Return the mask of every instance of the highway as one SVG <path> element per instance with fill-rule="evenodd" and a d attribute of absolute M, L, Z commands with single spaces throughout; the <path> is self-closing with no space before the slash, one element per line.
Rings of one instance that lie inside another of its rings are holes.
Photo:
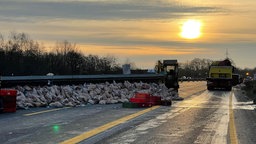
<path fill-rule="evenodd" d="M 232 92 L 224 91 L 210 91 L 206 90 L 206 81 L 197 82 L 181 82 L 179 92 L 180 96 L 186 98 L 182 101 L 175 101 L 172 106 L 156 106 L 149 108 L 122 108 L 122 104 L 106 105 L 86 105 L 82 107 L 66 108 L 55 109 L 49 108 L 33 108 L 26 110 L 19 110 L 15 113 L 6 113 L 0 114 L 0 139 L 1 143 L 6 144 L 26 143 L 35 144 L 75 143 L 90 144 L 94 143 L 101 144 L 146 144 L 150 143 L 157 144 L 189 144 L 193 143 L 202 144 L 216 144 L 229 143 L 234 144 L 238 143 L 245 144 L 251 144 L 256 143 L 255 133 L 256 121 L 255 105 L 252 105 L 252 102 L 247 100 L 243 92 L 237 88 L 233 88 Z"/>

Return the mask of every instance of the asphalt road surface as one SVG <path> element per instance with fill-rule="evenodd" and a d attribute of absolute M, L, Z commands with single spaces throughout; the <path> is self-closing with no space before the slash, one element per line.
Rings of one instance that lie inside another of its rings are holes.
<path fill-rule="evenodd" d="M 93 143 L 104 144 L 189 144 L 193 143 L 198 144 L 222 144 L 231 143 L 252 144 L 256 143 L 255 133 L 256 121 L 255 105 L 247 99 L 243 91 L 238 88 L 233 88 L 232 92 L 224 91 L 210 91 L 206 90 L 206 82 L 183 82 L 180 85 L 179 95 L 185 98 L 183 101 L 174 102 L 172 106 L 157 106 L 149 108 L 122 108 L 122 104 L 106 105 L 87 105 L 82 107 L 54 109 L 48 108 L 34 108 L 26 110 L 19 110 L 15 113 L 6 113 L 0 114 L 0 143 L 5 144 L 17 144 L 15 143 L 38 144 L 74 143 L 91 144 Z"/>

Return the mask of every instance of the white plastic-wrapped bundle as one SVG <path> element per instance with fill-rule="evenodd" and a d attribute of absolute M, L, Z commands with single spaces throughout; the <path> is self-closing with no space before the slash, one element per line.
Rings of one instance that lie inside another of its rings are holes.
<path fill-rule="evenodd" d="M 56 86 L 58 85 L 39 87 L 40 86 L 35 87 L 31 86 L 17 86 L 16 88 L 18 92 L 17 99 L 17 107 L 20 108 L 39 107 L 43 106 L 58 107 L 62 107 L 66 106 L 71 107 L 83 105 L 88 104 L 112 104 L 119 103 L 128 102 L 131 97 L 133 97 L 136 92 L 148 93 L 154 96 L 160 96 L 162 100 L 170 100 L 174 98 L 180 98 L 177 92 L 172 89 L 168 89 L 164 84 L 150 83 L 136 82 L 132 83 L 127 81 L 120 83 L 113 81 L 113 83 L 108 82 L 97 84 L 88 84 L 86 83 L 82 85 L 74 85 Z"/>
<path fill-rule="evenodd" d="M 49 104 L 50 107 L 54 107 L 59 108 L 64 107 L 62 106 L 64 105 L 59 102 L 53 102 Z"/>

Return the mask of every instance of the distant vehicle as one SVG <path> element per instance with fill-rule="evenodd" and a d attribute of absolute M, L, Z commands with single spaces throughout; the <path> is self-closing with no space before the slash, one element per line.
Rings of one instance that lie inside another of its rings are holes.
<path fill-rule="evenodd" d="M 54 74 L 52 73 L 48 73 L 45 75 L 50 76 L 54 76 Z"/>
<path fill-rule="evenodd" d="M 48 86 L 52 85 L 53 81 L 52 80 L 48 80 L 47 83 Z M 55 75 L 52 73 L 47 73 L 46 76 L 54 77 L 53 76 Z"/>
<path fill-rule="evenodd" d="M 187 80 L 187 77 L 186 76 L 183 76 L 179 79 L 183 81 Z"/>
<path fill-rule="evenodd" d="M 148 69 L 147 73 L 154 73 L 155 75 L 156 71 L 153 69 Z"/>
<path fill-rule="evenodd" d="M 242 83 L 241 78 L 242 77 L 238 74 L 232 74 L 232 85 L 234 86 L 239 84 Z"/>
<path fill-rule="evenodd" d="M 244 78 L 243 82 L 248 82 L 253 80 L 253 78 L 249 76 L 245 77 L 247 78 Z"/>
<path fill-rule="evenodd" d="M 234 68 L 231 64 L 230 60 L 228 59 L 226 59 L 222 61 L 217 61 L 213 62 L 211 66 L 209 68 L 209 76 L 207 78 L 207 88 L 208 90 L 212 90 L 216 88 L 218 88 L 225 89 L 230 91 L 232 88 L 232 77 L 234 69 Z"/>

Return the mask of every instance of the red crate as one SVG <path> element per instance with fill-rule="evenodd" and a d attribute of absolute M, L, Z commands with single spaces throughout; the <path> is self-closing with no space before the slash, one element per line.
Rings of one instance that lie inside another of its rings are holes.
<path fill-rule="evenodd" d="M 0 96 L 15 96 L 16 98 L 17 94 L 17 90 L 11 89 L 1 89 L 0 92 Z"/>
<path fill-rule="evenodd" d="M 151 96 L 150 99 L 150 103 L 153 105 L 161 105 L 161 97 L 157 96 Z"/>
<path fill-rule="evenodd" d="M 138 98 L 130 98 L 130 102 L 135 103 L 148 103 L 150 101 L 148 99 Z"/>
<path fill-rule="evenodd" d="M 5 98 L 3 101 L 3 112 L 16 112 L 16 97 L 7 97 L 9 98 Z"/>
<path fill-rule="evenodd" d="M 154 106 L 149 102 L 145 103 L 138 103 L 138 106 L 141 107 L 149 107 Z"/>
<path fill-rule="evenodd" d="M 1 107 L 0 107 L 2 110 L 2 112 L 16 112 L 16 101 L 17 91 L 12 89 L 3 89 L 1 90 L 0 91 L 0 95 Z"/>
<path fill-rule="evenodd" d="M 152 105 L 152 103 L 150 103 L 149 99 L 139 98 L 130 98 L 130 102 L 133 103 L 139 104 L 138 105 L 138 107 L 151 107 Z"/>
<path fill-rule="evenodd" d="M 145 99 L 149 100 L 150 98 L 150 94 L 146 93 L 135 93 L 135 98 Z"/>

